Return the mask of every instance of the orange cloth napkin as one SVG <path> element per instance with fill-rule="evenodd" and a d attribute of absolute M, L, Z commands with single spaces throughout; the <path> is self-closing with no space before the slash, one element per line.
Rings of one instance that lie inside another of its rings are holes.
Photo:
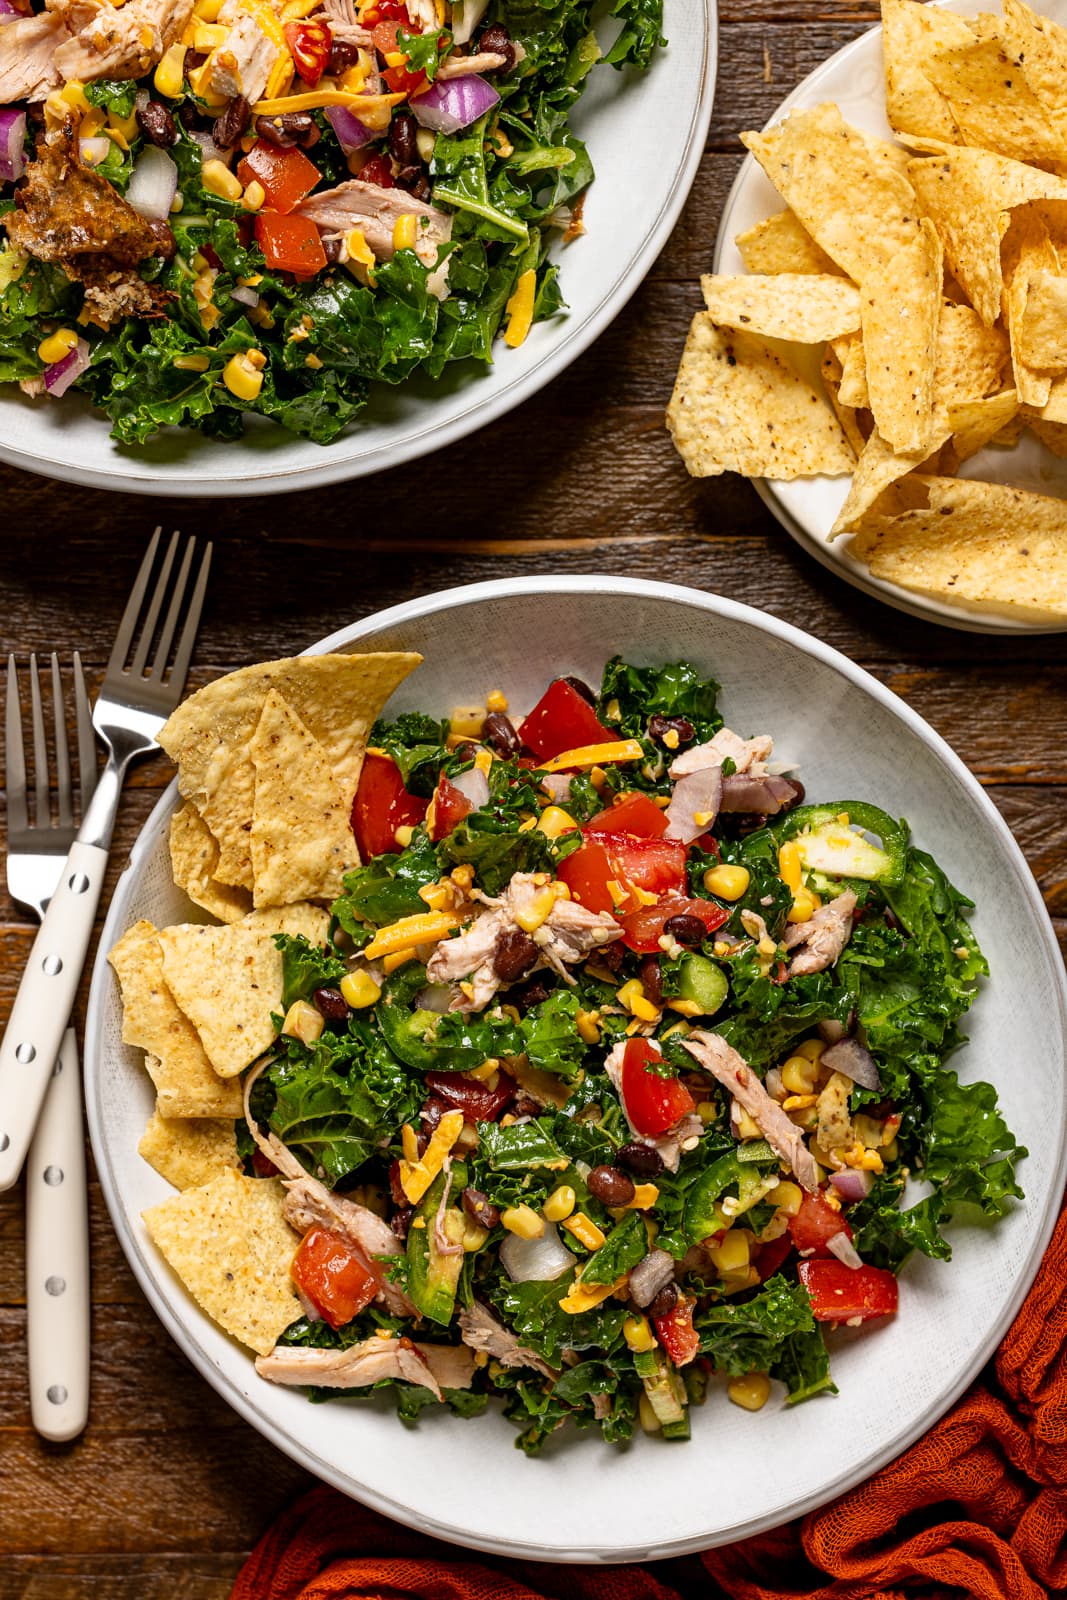
<path fill-rule="evenodd" d="M 265 1535 L 237 1579 L 231 1600 L 601 1600 L 665 1600 L 722 1594 L 733 1600 L 927 1600 L 1035 1600 L 1067 1592 L 1067 1213 L 1065 1208 L 1025 1304 L 996 1355 L 995 1369 L 915 1445 L 891 1465 L 833 1503 L 769 1534 L 707 1552 L 698 1561 L 666 1562 L 653 1568 L 560 1566 L 493 1558 L 439 1543 L 380 1517 L 322 1486 L 303 1497 Z"/>

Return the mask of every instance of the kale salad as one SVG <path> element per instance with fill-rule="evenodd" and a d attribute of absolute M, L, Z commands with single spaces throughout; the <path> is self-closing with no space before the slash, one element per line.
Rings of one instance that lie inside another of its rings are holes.
<path fill-rule="evenodd" d="M 718 710 L 718 687 L 683 661 L 652 669 L 610 660 L 597 692 L 575 678 L 556 678 L 526 717 L 512 717 L 501 693 L 448 721 L 411 713 L 374 726 L 351 818 L 364 865 L 346 874 L 325 944 L 280 933 L 285 988 L 275 1042 L 245 1081 L 247 1170 L 284 1177 L 287 1222 L 302 1235 L 291 1270 L 305 1312 L 256 1363 L 264 1379 L 304 1387 L 314 1399 L 389 1397 L 405 1422 L 438 1405 L 472 1416 L 498 1398 L 530 1455 L 568 1421 L 623 1442 L 636 1430 L 683 1441 L 711 1382 L 748 1410 L 836 1393 L 829 1366 L 835 1328 L 898 1315 L 898 1273 L 913 1250 L 948 1261 L 944 1224 L 959 1214 L 997 1219 L 1021 1192 L 1014 1169 L 1025 1153 L 1006 1126 L 990 1083 L 960 1081 L 949 1061 L 987 968 L 967 918 L 971 903 L 876 799 L 806 797 L 799 775 L 775 763 L 769 733 L 730 731 Z"/>
<path fill-rule="evenodd" d="M 334 441 L 365 407 L 374 382 L 397 385 L 418 374 L 437 380 L 452 362 L 490 363 L 523 343 L 532 325 L 566 308 L 551 244 L 581 236 L 584 193 L 595 175 L 590 154 L 571 128 L 571 113 L 596 65 L 645 71 L 662 43 L 662 0 L 240 0 L 46 0 L 1 0 L 0 22 L 0 379 L 39 397 L 81 390 L 109 417 L 114 441 L 139 445 L 169 424 L 232 440 L 252 412 L 321 445 Z"/>

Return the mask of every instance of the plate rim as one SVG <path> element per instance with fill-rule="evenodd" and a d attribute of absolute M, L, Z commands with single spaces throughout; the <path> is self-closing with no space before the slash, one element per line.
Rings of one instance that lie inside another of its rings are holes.
<path fill-rule="evenodd" d="M 713 111 L 717 81 L 719 37 L 718 0 L 699 0 L 705 19 L 699 92 L 693 106 L 683 153 L 671 185 L 663 197 L 654 225 L 647 231 L 586 320 L 574 326 L 561 317 L 554 345 L 530 368 L 489 396 L 474 397 L 445 425 L 431 418 L 399 446 L 384 440 L 367 453 L 344 459 L 337 456 L 280 469 L 271 469 L 268 458 L 250 460 L 243 476 L 216 480 L 190 471 L 185 477 L 158 477 L 154 471 L 131 460 L 129 473 L 115 474 L 106 467 L 78 467 L 60 460 L 61 439 L 57 435 L 57 458 L 44 463 L 29 450 L 6 442 L 0 429 L 0 461 L 52 480 L 122 493 L 175 496 L 185 499 L 271 495 L 329 486 L 408 464 L 454 444 L 507 415 L 559 377 L 604 333 L 641 286 L 668 240 L 686 204 L 703 155 Z M 98 417 L 102 449 L 113 449 L 105 416 Z M 335 447 L 314 446 L 325 454 Z M 358 420 L 352 438 L 358 441 Z M 0 395 L 0 417 L 5 396 Z"/>
<path fill-rule="evenodd" d="M 835 648 L 773 615 L 718 594 L 659 581 L 585 574 L 551 574 L 458 586 L 406 601 L 350 623 L 308 647 L 302 654 L 322 654 L 357 641 L 366 634 L 489 598 L 583 594 L 603 599 L 620 594 L 675 602 L 764 631 L 810 655 L 875 699 L 925 744 L 983 812 L 1011 868 L 1021 896 L 1029 908 L 1052 971 L 1061 1058 L 1067 1070 L 1067 974 L 1049 914 L 1024 854 L 1002 815 L 944 737 L 879 680 Z M 256 1407 L 250 1395 L 216 1365 L 169 1304 L 126 1218 L 103 1122 L 100 1089 L 104 1072 L 98 1044 L 106 988 L 112 978 L 106 955 L 116 937 L 127 886 L 179 796 L 175 779 L 160 797 L 141 830 L 113 892 L 93 967 L 83 1047 L 86 1111 L 93 1154 L 108 1212 L 125 1258 L 156 1314 L 183 1354 L 231 1407 L 284 1454 L 341 1492 L 405 1526 L 412 1526 L 411 1507 L 353 1482 L 340 1467 L 294 1439 Z M 785 1518 L 773 1511 L 730 1529 L 680 1536 L 650 1551 L 648 1545 L 557 1547 L 510 1538 L 464 1537 L 420 1511 L 417 1527 L 444 1542 L 501 1556 L 554 1562 L 618 1564 L 668 1559 L 752 1537 L 825 1505 L 895 1460 L 946 1414 L 983 1369 L 1014 1320 L 1036 1275 L 1055 1226 L 1067 1177 L 1067 1119 L 1062 1119 L 1044 1207 L 1000 1317 L 932 1408 L 853 1469 L 796 1500 Z"/>
<path fill-rule="evenodd" d="M 987 616 L 913 594 L 888 580 L 878 579 L 844 549 L 838 555 L 826 534 L 820 536 L 803 527 L 779 499 L 772 480 L 762 477 L 747 480 L 790 537 L 823 567 L 868 596 L 920 620 L 974 634 L 1019 636 L 1067 633 L 1067 621 L 1029 622 L 1020 618 Z M 871 38 L 882 33 L 882 22 L 873 22 L 864 32 L 824 59 L 782 100 L 760 130 L 773 127 L 804 98 L 823 75 L 846 61 L 849 56 L 870 48 Z M 728 238 L 729 219 L 743 191 L 762 170 L 751 152 L 746 152 L 724 201 L 711 264 L 717 274 Z M 980 0 L 931 0 L 932 4 L 962 15 L 977 15 Z"/>

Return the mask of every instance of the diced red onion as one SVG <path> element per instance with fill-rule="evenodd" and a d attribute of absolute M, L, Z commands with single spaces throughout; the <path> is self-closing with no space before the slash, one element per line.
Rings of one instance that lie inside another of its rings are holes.
<path fill-rule="evenodd" d="M 706 767 L 682 778 L 675 784 L 670 803 L 664 812 L 669 823 L 664 838 L 689 844 L 710 828 L 718 813 L 723 789 L 721 766 Z"/>
<path fill-rule="evenodd" d="M 357 116 L 347 108 L 342 106 L 331 106 L 326 109 L 326 116 L 344 152 L 348 154 L 360 149 L 377 137 L 375 132 L 367 128 Z"/>
<path fill-rule="evenodd" d="M 46 367 L 43 376 L 45 388 L 54 397 L 60 397 L 90 365 L 90 347 L 86 340 L 79 338 L 74 349 L 60 361 Z"/>
<path fill-rule="evenodd" d="M 833 1018 L 821 1019 L 817 1025 L 819 1034 L 824 1043 L 830 1045 L 835 1044 L 845 1037 L 847 1030 L 844 1024 Z"/>
<path fill-rule="evenodd" d="M 476 28 L 488 9 L 489 0 L 456 0 L 453 6 L 452 29 L 456 45 L 462 45 L 469 42 Z"/>
<path fill-rule="evenodd" d="M 760 813 L 768 815 L 775 815 L 792 800 L 797 791 L 787 779 L 774 776 L 753 776 L 749 774 L 734 774 L 723 779 L 721 810 L 726 813 Z"/>
<path fill-rule="evenodd" d="M 766 1074 L 765 1081 L 765 1088 L 772 1098 L 781 1099 L 785 1097 L 788 1092 L 785 1087 L 780 1069 L 771 1067 Z"/>
<path fill-rule="evenodd" d="M 17 19 L 26 15 L 26 13 L 19 10 L 7 0 L 0 0 L 0 25 Z"/>
<path fill-rule="evenodd" d="M 564 805 L 569 801 L 572 782 L 572 774 L 560 773 L 558 774 L 546 774 L 541 778 L 542 786 L 550 795 L 555 804 Z"/>
<path fill-rule="evenodd" d="M 548 1281 L 558 1278 L 575 1264 L 576 1258 L 561 1241 L 555 1223 L 546 1223 L 544 1233 L 536 1239 L 524 1239 L 510 1232 L 500 1247 L 499 1256 L 501 1262 L 513 1282 Z"/>
<path fill-rule="evenodd" d="M 219 148 L 208 133 L 190 130 L 189 137 L 200 146 L 203 163 L 213 160 L 221 160 L 227 167 L 233 158 L 233 151 Z"/>
<path fill-rule="evenodd" d="M 79 157 L 82 164 L 91 167 L 99 166 L 106 159 L 112 148 L 112 142 L 104 136 L 95 136 L 79 140 Z"/>
<path fill-rule="evenodd" d="M 847 1233 L 842 1230 L 827 1239 L 826 1246 L 837 1259 L 852 1270 L 858 1270 L 864 1264 Z"/>
<path fill-rule="evenodd" d="M 862 1087 L 874 1091 L 881 1091 L 882 1083 L 877 1066 L 870 1052 L 855 1038 L 843 1038 L 825 1050 L 821 1057 L 821 1064 L 834 1072 L 840 1073 Z"/>
<path fill-rule="evenodd" d="M 166 151 L 154 145 L 147 144 L 137 159 L 125 195 L 127 202 L 139 215 L 148 220 L 165 220 L 168 216 L 178 188 L 178 168 Z"/>
<path fill-rule="evenodd" d="M 410 110 L 420 125 L 435 132 L 451 135 L 473 124 L 500 101 L 498 93 L 484 78 L 476 73 L 445 82 L 437 81 L 423 94 L 417 95 L 409 101 Z"/>
<path fill-rule="evenodd" d="M 27 120 L 25 112 L 11 109 L 0 110 L 0 180 L 13 181 L 21 177 L 26 169 L 24 148 Z"/>
<path fill-rule="evenodd" d="M 254 290 L 245 286 L 239 285 L 231 290 L 231 299 L 252 308 L 258 305 L 260 297 Z"/>
<path fill-rule="evenodd" d="M 488 780 L 485 774 L 476 766 L 450 780 L 455 788 L 459 790 L 471 804 L 474 810 L 478 811 L 488 803 L 490 795 Z"/>
<path fill-rule="evenodd" d="M 869 1193 L 873 1184 L 873 1173 L 863 1170 L 846 1169 L 831 1174 L 830 1182 L 843 1202 L 850 1204 L 863 1200 Z"/>

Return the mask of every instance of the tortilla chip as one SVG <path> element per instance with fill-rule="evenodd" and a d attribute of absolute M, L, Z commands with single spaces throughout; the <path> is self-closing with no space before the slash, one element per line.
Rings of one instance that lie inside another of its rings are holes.
<path fill-rule="evenodd" d="M 169 1184 L 181 1191 L 204 1184 L 224 1169 L 240 1170 L 234 1122 L 228 1120 L 165 1118 L 156 1110 L 153 1114 L 138 1145 L 138 1152 Z"/>
<path fill-rule="evenodd" d="M 360 862 L 350 824 L 351 798 L 346 799 L 325 751 L 281 695 L 270 690 L 248 752 L 255 770 L 255 795 L 250 838 L 255 907 L 285 906 L 307 899 L 335 899 L 341 892 L 344 871 Z"/>
<path fill-rule="evenodd" d="M 165 1117 L 199 1118 L 234 1117 L 242 1115 L 241 1085 L 223 1081 L 213 1070 L 194 1027 L 178 1007 L 164 979 L 162 949 L 156 928 L 144 920 L 134 925 L 108 954 L 119 981 L 123 1000 L 123 1042 L 147 1051 L 146 1065 L 157 1092 L 157 1110 Z"/>
<path fill-rule="evenodd" d="M 1006 432 L 1019 412 L 1019 398 L 1016 390 L 1008 389 L 997 395 L 956 403 L 948 409 L 948 421 L 952 431 L 952 436 L 944 463 L 945 473 L 955 473 L 960 465 Z"/>
<path fill-rule="evenodd" d="M 787 209 L 760 222 L 745 232 L 736 236 L 735 241 L 747 271 L 754 274 L 772 274 L 793 273 L 825 275 L 839 273 L 840 269 L 816 243 L 792 211 Z"/>
<path fill-rule="evenodd" d="M 1051 453 L 1061 458 L 1067 457 L 1067 422 L 1053 422 L 1034 417 L 1027 417 L 1026 421 L 1034 434 Z"/>
<path fill-rule="evenodd" d="M 228 1333 L 259 1354 L 268 1354 L 284 1331 L 302 1314 L 289 1272 L 299 1239 L 283 1218 L 284 1186 L 276 1179 L 253 1179 L 226 1168 L 208 1183 L 175 1196 L 143 1213 L 146 1229 L 168 1263 L 206 1313 Z"/>
<path fill-rule="evenodd" d="M 949 146 L 933 160 L 912 159 L 907 169 L 922 211 L 932 219 L 939 232 L 950 267 L 985 324 L 992 328 L 1000 314 L 1003 283 L 1000 248 L 1011 208 L 1041 198 L 1067 200 L 1067 181 L 988 151 Z"/>
<path fill-rule="evenodd" d="M 327 939 L 329 917 L 325 911 L 311 906 L 296 906 L 256 912 L 239 923 L 222 926 L 179 925 L 160 931 L 164 977 L 179 1007 L 192 1024 L 212 1066 L 222 1079 L 236 1077 L 273 1043 L 276 1034 L 270 1016 L 281 1008 L 283 984 L 283 959 L 273 940 L 274 933 L 302 934 L 318 946 Z"/>
<path fill-rule="evenodd" d="M 781 274 L 738 276 L 702 276 L 701 282 L 706 308 L 716 326 L 740 329 L 768 337 L 815 345 L 857 331 L 860 326 L 860 290 L 838 275 Z"/>
<path fill-rule="evenodd" d="M 1067 378 L 1058 378 L 1052 383 L 1047 403 L 1040 410 L 1038 420 L 1053 424 L 1067 424 Z"/>
<path fill-rule="evenodd" d="M 841 378 L 840 398 L 843 403 L 857 409 L 870 409 L 870 401 L 866 370 L 866 359 L 861 335 L 853 335 L 834 342 L 833 348 L 841 364 L 842 373 Z"/>
<path fill-rule="evenodd" d="M 1067 278 L 1048 269 L 1030 273 L 1024 311 L 1018 331 L 1017 342 L 1020 357 L 1031 367 L 1061 371 L 1067 367 Z"/>
<path fill-rule="evenodd" d="M 962 133 L 961 143 L 1000 154 L 1022 162 L 1062 163 L 1067 157 L 1062 135 L 1024 76 L 1009 59 L 998 39 L 971 40 L 966 46 L 941 50 L 924 62 L 923 71 L 945 98 Z"/>
<path fill-rule="evenodd" d="M 778 346 L 747 332 L 717 329 L 707 313 L 698 313 L 693 319 L 667 414 L 667 426 L 691 476 L 716 476 L 727 470 L 782 480 L 825 473 L 834 477 L 851 471 L 855 458 L 828 403 L 795 372 Z"/>
<path fill-rule="evenodd" d="M 1006 53 L 1015 65 L 1023 68 L 1027 83 L 1038 99 L 1048 109 L 1054 112 L 1067 110 L 1067 31 L 1049 18 L 1038 15 L 1019 0 L 1004 0 L 1002 19 L 997 19 L 998 31 Z"/>
<path fill-rule="evenodd" d="M 940 240 L 932 222 L 923 218 L 919 235 L 903 245 L 885 268 L 873 267 L 864 281 L 862 300 L 862 333 L 871 410 L 883 439 L 896 451 L 906 453 L 930 449 L 938 323 L 940 314 L 943 256 Z"/>
<path fill-rule="evenodd" d="M 938 50 L 968 46 L 975 38 L 965 21 L 951 12 L 913 0 L 881 0 L 887 114 L 891 126 L 899 132 L 935 138 L 954 144 L 963 142 L 947 99 L 925 73 L 925 64 Z"/>
<path fill-rule="evenodd" d="M 1040 409 L 1048 402 L 1051 385 L 1051 376 L 1036 369 L 1039 364 L 1029 361 L 1023 348 L 1027 329 L 1027 315 L 1032 281 L 1044 273 L 1058 274 L 1057 254 L 1051 241 L 1042 208 L 1038 205 L 1024 205 L 1013 210 L 1002 248 L 1002 260 L 1005 288 L 1006 319 L 1010 340 L 1015 385 L 1023 404 Z"/>
<path fill-rule="evenodd" d="M 224 922 L 238 921 L 252 909 L 251 898 L 245 890 L 224 885 L 215 880 L 214 875 L 219 859 L 219 845 L 192 802 L 186 802 L 173 817 L 170 832 L 170 848 L 172 871 L 175 883 L 194 903 Z"/>
<path fill-rule="evenodd" d="M 937 431 L 930 436 L 928 445 L 912 452 L 902 453 L 894 451 L 876 429 L 870 436 L 858 461 L 848 496 L 830 531 L 831 540 L 858 527 L 874 507 L 884 512 L 898 508 L 885 506 L 883 498 L 887 490 L 905 476 L 921 467 L 949 437 L 948 421 L 941 417 L 936 424 Z"/>
<path fill-rule="evenodd" d="M 862 286 L 866 274 L 874 267 L 885 268 L 900 248 L 913 239 L 918 230 L 916 197 L 903 170 L 902 151 L 847 124 L 836 105 L 824 104 L 809 110 L 795 110 L 784 120 L 763 133 L 742 133 L 741 137 L 808 232 L 850 278 Z"/>
<path fill-rule="evenodd" d="M 213 681 L 184 702 L 161 730 L 159 741 L 178 766 L 180 792 L 194 802 L 219 844 L 220 859 L 214 876 L 222 883 L 252 889 L 254 885 L 248 834 L 254 809 L 255 770 L 248 751 L 269 689 L 278 691 L 322 746 L 349 804 L 355 792 L 369 731 L 386 700 L 422 658 L 410 653 L 383 653 L 358 656 L 330 655 L 292 658 L 255 665 Z"/>
<path fill-rule="evenodd" d="M 826 346 L 821 365 L 821 376 L 832 407 L 850 446 L 858 459 L 864 447 L 865 439 L 856 408 L 842 403 L 840 399 L 841 363 L 831 346 Z"/>
<path fill-rule="evenodd" d="M 1002 389 L 1004 373 L 1010 368 L 1010 353 L 1007 337 L 999 327 L 988 328 L 970 306 L 943 304 L 939 321 L 937 358 L 935 370 L 935 392 L 939 403 L 945 407 L 984 397 Z"/>
<path fill-rule="evenodd" d="M 939 601 L 1028 620 L 1045 620 L 1067 616 L 1067 501 L 1037 495 L 1005 485 L 944 478 L 919 479 L 929 494 L 929 505 L 892 518 L 872 513 L 864 522 L 849 549 L 867 562 L 874 575 Z"/>

